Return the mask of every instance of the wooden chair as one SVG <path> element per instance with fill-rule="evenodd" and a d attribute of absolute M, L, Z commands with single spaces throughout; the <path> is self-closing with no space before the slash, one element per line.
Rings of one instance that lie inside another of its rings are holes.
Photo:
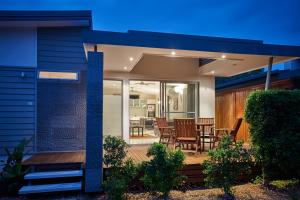
<path fill-rule="evenodd" d="M 198 118 L 197 123 L 200 124 L 213 124 L 210 126 L 204 126 L 204 134 L 201 134 L 203 130 L 202 130 L 201 126 L 197 126 L 197 132 L 198 130 L 200 134 L 200 140 L 202 140 L 203 144 L 205 143 L 209 143 L 210 150 L 211 149 L 212 149 L 214 142 L 215 135 L 214 132 L 214 118 Z M 204 150 L 204 147 L 203 148 Z"/>
<path fill-rule="evenodd" d="M 168 125 L 168 121 L 167 123 L 166 117 L 156 117 L 156 123 L 160 133 L 160 137 L 159 142 L 163 144 L 169 144 L 172 139 L 173 141 L 174 132 L 174 128 L 169 126 Z"/>
<path fill-rule="evenodd" d="M 199 147 L 200 143 L 200 139 L 198 136 L 196 129 L 195 119 L 191 118 L 187 118 L 185 119 L 174 119 L 175 135 L 174 148 L 178 147 L 178 145 L 181 149 L 186 144 L 187 148 L 188 147 L 190 143 L 193 147 L 195 144 L 195 153 L 197 153 L 199 148 L 200 150 L 202 149 Z M 177 146 L 175 145 L 178 144 Z"/>
<path fill-rule="evenodd" d="M 140 135 L 140 130 L 143 138 L 144 134 L 144 120 L 145 119 L 141 118 L 138 120 L 130 120 L 130 130 L 131 136 L 134 136 L 135 131 L 137 130 L 138 134 L 139 137 Z"/>
<path fill-rule="evenodd" d="M 233 128 L 230 129 L 226 128 L 221 128 L 215 129 L 216 134 L 215 139 L 215 141 L 213 142 L 218 142 L 219 142 L 222 137 L 224 134 L 229 135 L 232 137 L 232 141 L 235 145 L 236 143 L 236 137 L 239 129 L 243 120 L 243 118 L 237 118 L 235 122 Z M 214 143 L 214 147 L 215 145 L 215 143 Z"/>

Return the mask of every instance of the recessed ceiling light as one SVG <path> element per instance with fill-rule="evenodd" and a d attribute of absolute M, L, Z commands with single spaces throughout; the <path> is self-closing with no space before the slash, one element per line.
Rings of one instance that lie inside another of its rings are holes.
<path fill-rule="evenodd" d="M 226 55 L 224 53 L 221 57 L 224 59 L 225 57 L 226 59 Z"/>
<path fill-rule="evenodd" d="M 215 74 L 215 71 L 211 71 L 211 74 Z"/>
<path fill-rule="evenodd" d="M 133 61 L 133 57 L 130 57 L 129 60 L 132 61 Z"/>
<path fill-rule="evenodd" d="M 124 67 L 124 70 L 127 70 L 127 67 Z"/>
<path fill-rule="evenodd" d="M 176 53 L 177 52 L 173 51 L 172 50 L 171 55 L 176 55 Z"/>

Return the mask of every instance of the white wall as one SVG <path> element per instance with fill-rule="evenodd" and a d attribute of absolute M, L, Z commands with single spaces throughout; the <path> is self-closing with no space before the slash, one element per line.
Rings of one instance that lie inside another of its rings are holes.
<path fill-rule="evenodd" d="M 199 93 L 200 107 L 200 114 L 199 112 L 200 117 L 216 118 L 215 117 L 215 77 L 209 76 L 204 76 L 199 79 L 200 85 Z"/>
<path fill-rule="evenodd" d="M 10 66 L 31 67 L 37 67 L 37 37 L 36 28 L 0 28 L 0 66 L 4 66 L 8 67 Z"/>

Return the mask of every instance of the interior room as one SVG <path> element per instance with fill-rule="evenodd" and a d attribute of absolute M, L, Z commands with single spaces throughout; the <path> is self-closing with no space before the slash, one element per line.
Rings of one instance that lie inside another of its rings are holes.
<path fill-rule="evenodd" d="M 155 117 L 158 117 L 160 112 L 160 82 L 156 81 L 130 81 L 129 101 L 130 125 L 130 144 L 137 144 L 152 143 L 159 140 L 159 133 L 156 127 L 155 122 Z"/>

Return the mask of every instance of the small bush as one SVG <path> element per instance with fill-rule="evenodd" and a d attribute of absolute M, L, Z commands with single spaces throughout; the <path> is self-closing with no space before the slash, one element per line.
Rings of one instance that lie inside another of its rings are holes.
<path fill-rule="evenodd" d="M 180 150 L 172 151 L 168 149 L 164 144 L 154 143 L 148 150 L 147 156 L 153 158 L 149 161 L 143 163 L 143 167 L 145 174 L 141 179 L 144 184 L 152 191 L 162 192 L 164 198 L 167 198 L 172 188 L 180 185 L 184 181 L 185 177 L 180 175 L 178 172 L 178 170 L 182 169 L 184 162 L 184 154 Z"/>
<path fill-rule="evenodd" d="M 291 91 L 285 90 L 270 90 L 268 91 L 254 91 L 248 98 L 245 113 L 245 118 L 250 126 L 250 133 L 252 144 L 256 150 L 255 153 L 256 160 L 262 167 L 262 176 L 266 185 L 271 179 L 281 179 L 300 178 L 300 99 L 300 91 L 298 90 Z"/>
<path fill-rule="evenodd" d="M 208 155 L 210 156 L 210 159 L 204 162 L 204 174 L 206 175 L 205 180 L 206 185 L 210 187 L 222 187 L 226 195 L 232 195 L 231 187 L 235 184 L 240 176 L 248 173 L 250 169 L 250 155 L 247 150 L 242 148 L 242 142 L 237 142 L 236 145 L 232 145 L 231 136 L 224 136 L 221 140 L 219 146 L 214 150 L 209 151 Z"/>
<path fill-rule="evenodd" d="M 278 189 L 287 189 L 291 187 L 294 187 L 299 185 L 299 180 L 295 179 L 292 179 L 288 180 L 275 180 L 270 182 L 270 185 L 273 186 Z"/>
<path fill-rule="evenodd" d="M 29 144 L 30 141 L 24 139 L 19 143 L 17 147 L 15 147 L 11 153 L 8 149 L 9 148 L 4 148 L 5 151 L 7 155 L 7 159 L 8 160 L 4 161 L 4 166 L 2 171 L 0 174 L 0 193 L 15 194 L 17 194 L 18 191 L 22 185 L 24 180 L 24 176 L 28 171 L 29 170 L 25 170 L 22 166 L 22 162 L 24 154 L 25 147 Z"/>
<path fill-rule="evenodd" d="M 105 152 L 104 155 L 104 164 L 109 167 L 109 174 L 107 180 L 104 181 L 104 187 L 107 192 L 109 199 L 114 200 L 125 199 L 125 194 L 128 189 L 130 183 L 137 174 L 137 168 L 134 164 L 132 160 L 125 160 L 126 155 L 128 146 L 125 141 L 121 139 L 116 137 L 109 136 L 105 138 L 104 147 Z"/>

